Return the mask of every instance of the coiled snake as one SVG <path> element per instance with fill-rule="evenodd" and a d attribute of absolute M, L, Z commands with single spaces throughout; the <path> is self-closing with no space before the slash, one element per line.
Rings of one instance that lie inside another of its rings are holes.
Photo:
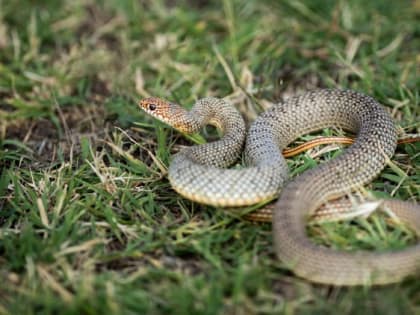
<path fill-rule="evenodd" d="M 182 195 L 198 202 L 215 206 L 228 207 L 249 205 L 268 200 L 280 195 L 275 207 L 273 222 L 275 252 L 297 275 L 315 282 L 338 285 L 383 284 L 399 281 L 420 271 L 420 244 L 396 251 L 380 252 L 343 252 L 317 245 L 310 241 L 305 232 L 306 218 L 329 200 L 338 198 L 372 180 L 384 167 L 387 161 L 394 153 L 396 145 L 396 131 L 391 117 L 379 103 L 372 98 L 357 92 L 325 89 L 310 92 L 289 99 L 276 105 L 262 114 L 252 123 L 247 136 L 243 119 L 237 110 L 222 100 L 214 98 L 205 98 L 198 101 L 189 112 L 178 105 L 156 98 L 148 98 L 141 101 L 138 105 L 148 113 L 184 133 L 195 133 L 204 125 L 211 124 L 221 129 L 224 134 L 220 140 L 205 144 L 186 148 L 175 155 L 169 168 L 169 180 L 174 189 Z M 333 126 L 337 126 L 357 134 L 355 142 L 338 157 L 307 171 L 290 181 L 282 188 L 288 176 L 288 169 L 281 150 L 302 134 Z M 414 204 L 395 200 L 384 200 L 381 207 L 389 207 L 396 216 L 409 224 L 420 236 L 420 207 Z M 245 154 L 248 167 L 243 169 L 224 169 L 236 161 L 242 149 L 246 137 Z"/>

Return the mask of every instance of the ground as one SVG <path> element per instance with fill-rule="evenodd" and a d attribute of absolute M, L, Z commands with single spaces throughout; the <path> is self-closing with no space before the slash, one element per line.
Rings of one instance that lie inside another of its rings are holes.
<path fill-rule="evenodd" d="M 395 119 L 400 136 L 419 133 L 420 1 L 291 1 L 127 1 L 25 1 L 0 1 L 0 264 L 0 314 L 188 314 L 402 314 L 420 314 L 420 280 L 417 275 L 398 284 L 381 287 L 346 288 L 314 285 L 296 277 L 274 256 L 270 224 L 253 224 L 225 211 L 196 204 L 182 198 L 171 189 L 166 176 L 171 154 L 196 140 L 186 138 L 140 112 L 136 104 L 139 99 L 151 95 L 163 97 L 190 107 L 196 99 L 206 96 L 225 97 L 241 111 L 249 122 L 272 104 L 291 95 L 315 88 L 351 88 L 373 96 L 383 104 Z M 315 242 L 345 250 L 367 249 L 379 251 L 404 247 L 419 241 L 407 227 L 393 222 L 385 215 L 375 214 L 371 218 L 309 226 L 308 233 Z M 420 196 L 420 147 L 419 143 L 400 145 L 392 161 L 374 182 L 366 186 L 361 193 L 419 202 Z M 343 148 L 325 145 L 288 160 L 293 176 L 339 153 Z M 341 130 L 323 130 L 322 135 L 341 134 Z"/>

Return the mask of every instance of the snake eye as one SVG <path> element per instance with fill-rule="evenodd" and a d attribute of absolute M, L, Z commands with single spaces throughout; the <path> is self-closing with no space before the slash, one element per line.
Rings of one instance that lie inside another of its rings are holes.
<path fill-rule="evenodd" d="M 148 103 L 148 108 L 150 111 L 154 111 L 157 107 L 157 105 L 153 103 L 149 104 Z"/>

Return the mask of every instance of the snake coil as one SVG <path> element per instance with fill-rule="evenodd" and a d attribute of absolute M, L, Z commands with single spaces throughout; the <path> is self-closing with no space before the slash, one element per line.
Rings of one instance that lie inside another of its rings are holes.
<path fill-rule="evenodd" d="M 148 113 L 183 132 L 197 132 L 204 124 L 212 124 L 224 131 L 224 136 L 218 141 L 188 148 L 175 155 L 169 169 L 169 179 L 174 189 L 187 198 L 206 204 L 225 207 L 250 205 L 273 198 L 281 193 L 275 207 L 273 223 L 275 249 L 278 256 L 295 274 L 314 282 L 339 285 L 380 284 L 395 282 L 420 271 L 420 244 L 401 250 L 376 253 L 363 251 L 352 253 L 339 251 L 313 244 L 305 233 L 306 221 L 322 204 L 345 195 L 375 178 L 395 152 L 397 138 L 393 121 L 384 108 L 373 98 L 354 91 L 333 90 L 325 89 L 305 93 L 278 104 L 262 114 L 251 124 L 247 137 L 243 120 L 238 112 L 223 100 L 212 98 L 200 99 L 189 112 L 177 105 L 157 98 L 147 98 L 138 105 Z M 290 181 L 282 188 L 288 176 L 286 161 L 281 154 L 282 149 L 298 137 L 306 133 L 333 126 L 339 127 L 357 134 L 355 142 L 338 157 L 304 173 Z M 420 237 L 420 207 L 416 204 L 394 200 L 383 200 L 382 207 L 391 209 L 396 216 L 411 226 Z M 246 137 L 245 153 L 249 166 L 243 169 L 229 169 L 221 168 L 231 165 L 241 152 Z"/>

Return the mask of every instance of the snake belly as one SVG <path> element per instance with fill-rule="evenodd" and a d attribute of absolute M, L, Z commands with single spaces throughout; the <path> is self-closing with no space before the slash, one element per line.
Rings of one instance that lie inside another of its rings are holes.
<path fill-rule="evenodd" d="M 399 281 L 420 271 L 420 243 L 402 250 L 383 252 L 343 252 L 317 245 L 310 241 L 305 232 L 306 219 L 329 200 L 338 198 L 367 183 L 377 176 L 394 153 L 397 139 L 395 126 L 389 114 L 375 99 L 354 91 L 332 90 L 326 89 L 309 92 L 289 99 L 274 106 L 259 116 L 251 125 L 246 140 L 245 155 L 248 166 L 243 169 L 222 169 L 215 166 L 225 166 L 233 162 L 231 151 L 232 142 L 239 143 L 244 137 L 243 130 L 235 128 L 237 115 L 223 115 L 224 102 L 214 99 L 205 99 L 197 103 L 189 114 L 189 120 L 199 116 L 200 124 L 213 123 L 225 130 L 225 135 L 220 141 L 188 148 L 175 155 L 169 169 L 169 179 L 174 189 L 187 198 L 206 204 L 225 207 L 250 205 L 280 196 L 275 207 L 273 222 L 274 243 L 277 256 L 297 275 L 314 282 L 338 285 L 383 284 Z M 287 145 L 303 134 L 329 127 L 336 126 L 357 134 L 356 141 L 339 156 L 313 169 L 307 171 L 288 182 L 280 193 L 281 189 L 288 177 L 288 168 L 281 152 Z M 412 227 L 420 236 L 420 207 L 416 204 L 392 200 L 383 202 L 383 207 L 391 207 L 395 214 Z M 216 119 L 209 112 L 216 107 Z M 229 161 L 224 157 L 228 151 Z"/>

